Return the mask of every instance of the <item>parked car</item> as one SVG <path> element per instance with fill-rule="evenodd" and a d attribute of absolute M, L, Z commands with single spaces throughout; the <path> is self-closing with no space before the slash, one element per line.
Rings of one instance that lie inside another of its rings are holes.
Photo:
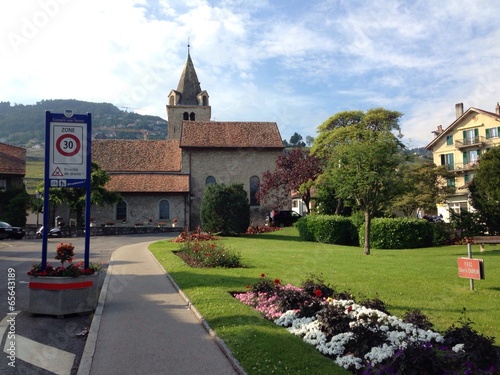
<path fill-rule="evenodd" d="M 294 211 L 288 210 L 282 210 L 280 211 L 276 211 L 269 213 L 266 219 L 266 225 L 280 227 L 291 226 L 298 220 L 303 216 Z"/>
<path fill-rule="evenodd" d="M 19 227 L 14 227 L 9 224 L 5 222 L 0 221 L 0 240 L 2 239 L 11 238 L 16 239 L 20 239 L 24 238 L 25 234 L 25 232 L 23 228 Z"/>

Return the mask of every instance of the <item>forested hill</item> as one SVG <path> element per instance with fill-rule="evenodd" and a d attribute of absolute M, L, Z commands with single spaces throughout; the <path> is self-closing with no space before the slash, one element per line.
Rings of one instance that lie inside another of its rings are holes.
<path fill-rule="evenodd" d="M 167 122 L 162 117 L 143 115 L 120 109 L 109 103 L 97 103 L 74 100 L 43 100 L 33 105 L 13 104 L 9 102 L 0 102 L 0 142 L 25 147 L 29 147 L 35 144 L 43 144 L 45 131 L 45 111 L 61 113 L 68 109 L 79 114 L 92 113 L 92 136 L 98 138 L 137 139 L 166 139 Z"/>

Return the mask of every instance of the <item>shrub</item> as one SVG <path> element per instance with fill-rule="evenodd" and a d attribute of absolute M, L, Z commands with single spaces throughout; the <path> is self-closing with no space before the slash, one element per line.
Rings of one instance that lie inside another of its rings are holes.
<path fill-rule="evenodd" d="M 240 260 L 241 256 L 233 252 L 221 244 L 207 241 L 189 241 L 182 243 L 179 254 L 189 265 L 196 267 L 206 267 L 210 268 L 212 267 L 235 268 L 242 266 Z"/>
<path fill-rule="evenodd" d="M 200 216 L 203 229 L 210 232 L 219 232 L 223 235 L 242 234 L 246 232 L 250 222 L 250 207 L 246 192 L 244 190 L 242 184 L 235 184 L 227 186 L 223 184 L 210 184 L 205 190 L 202 202 Z"/>
<path fill-rule="evenodd" d="M 479 370 L 488 370 L 492 363 L 498 364 L 500 362 L 499 349 L 494 347 L 494 338 L 482 335 L 472 328 L 472 321 L 466 318 L 464 309 L 464 315 L 458 322 L 460 326 L 453 325 L 445 332 L 444 336 L 445 344 L 450 347 L 461 346 L 460 350 L 457 350 L 457 356 L 456 361 L 462 363 L 468 363 L 470 373 L 479 373 Z"/>
<path fill-rule="evenodd" d="M 370 243 L 372 248 L 387 249 L 422 248 L 432 246 L 434 231 L 433 233 L 432 223 L 420 219 L 398 218 L 374 218 L 371 223 Z M 359 238 L 364 238 L 364 226 L 359 229 Z"/>
<path fill-rule="evenodd" d="M 311 215 L 299 220 L 296 225 L 299 231 L 301 238 L 308 241 L 314 241 L 323 243 L 345 245 L 357 245 L 359 241 L 357 236 L 357 232 L 356 228 L 350 219 L 339 215 Z"/>
<path fill-rule="evenodd" d="M 455 237 L 455 231 L 450 223 L 439 222 L 437 223 L 432 223 L 433 235 L 433 246 L 449 245 L 454 241 Z"/>
<path fill-rule="evenodd" d="M 179 234 L 176 238 L 170 241 L 173 242 L 178 242 L 201 241 L 211 241 L 218 240 L 218 237 L 215 236 L 209 233 L 206 233 L 202 231 L 200 227 L 198 227 L 196 231 L 188 232 L 190 231 L 185 230 Z"/>

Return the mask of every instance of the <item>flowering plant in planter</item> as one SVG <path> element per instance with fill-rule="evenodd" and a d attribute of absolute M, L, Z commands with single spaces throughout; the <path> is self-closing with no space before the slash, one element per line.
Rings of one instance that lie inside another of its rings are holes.
<path fill-rule="evenodd" d="M 33 265 L 31 270 L 26 273 L 30 276 L 39 277 L 47 276 L 58 277 L 77 277 L 81 275 L 92 275 L 99 272 L 102 268 L 102 264 L 96 263 L 90 263 L 88 268 L 84 268 L 84 261 L 74 262 L 74 246 L 70 243 L 59 243 L 56 249 L 56 254 L 55 258 L 61 262 L 61 266 L 56 267 L 47 263 L 45 268 L 43 271 L 40 263 L 34 264 Z M 65 262 L 69 262 L 67 266 L 64 265 Z"/>

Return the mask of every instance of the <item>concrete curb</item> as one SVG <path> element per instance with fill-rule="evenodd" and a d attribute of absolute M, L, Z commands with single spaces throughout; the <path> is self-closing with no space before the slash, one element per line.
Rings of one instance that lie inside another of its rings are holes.
<path fill-rule="evenodd" d="M 113 265 L 114 251 L 110 258 L 109 264 L 106 272 L 106 276 L 102 287 L 97 306 L 93 316 L 92 321 L 84 349 L 79 365 L 77 375 L 89 375 L 91 370 L 92 362 L 95 352 L 97 339 L 101 321 L 109 284 L 110 276 L 112 272 Z"/>
<path fill-rule="evenodd" d="M 237 373 L 241 375 L 248 375 L 243 368 L 237 360 L 232 354 L 230 350 L 221 338 L 217 336 L 216 332 L 211 328 L 207 322 L 185 294 L 180 288 L 175 281 L 171 276 L 164 268 L 161 264 L 154 256 L 148 248 L 148 252 L 155 262 L 159 265 L 169 281 L 179 294 L 185 301 L 190 309 L 198 319 L 204 328 L 210 335 L 227 358 Z"/>
<path fill-rule="evenodd" d="M 114 255 L 114 251 L 110 259 L 96 309 L 94 313 L 86 342 L 79 365 L 77 375 L 89 375 L 91 370 L 93 358 L 95 354 L 96 346 L 101 320 L 106 299 L 110 280 L 110 275 L 112 274 Z M 167 278 L 174 288 L 185 301 L 189 308 L 198 319 L 204 328 L 210 335 L 239 375 L 248 375 L 233 355 L 222 339 L 221 340 L 184 293 L 179 287 L 171 276 L 147 248 L 148 252 L 152 258 L 160 267 L 165 274 Z"/>

